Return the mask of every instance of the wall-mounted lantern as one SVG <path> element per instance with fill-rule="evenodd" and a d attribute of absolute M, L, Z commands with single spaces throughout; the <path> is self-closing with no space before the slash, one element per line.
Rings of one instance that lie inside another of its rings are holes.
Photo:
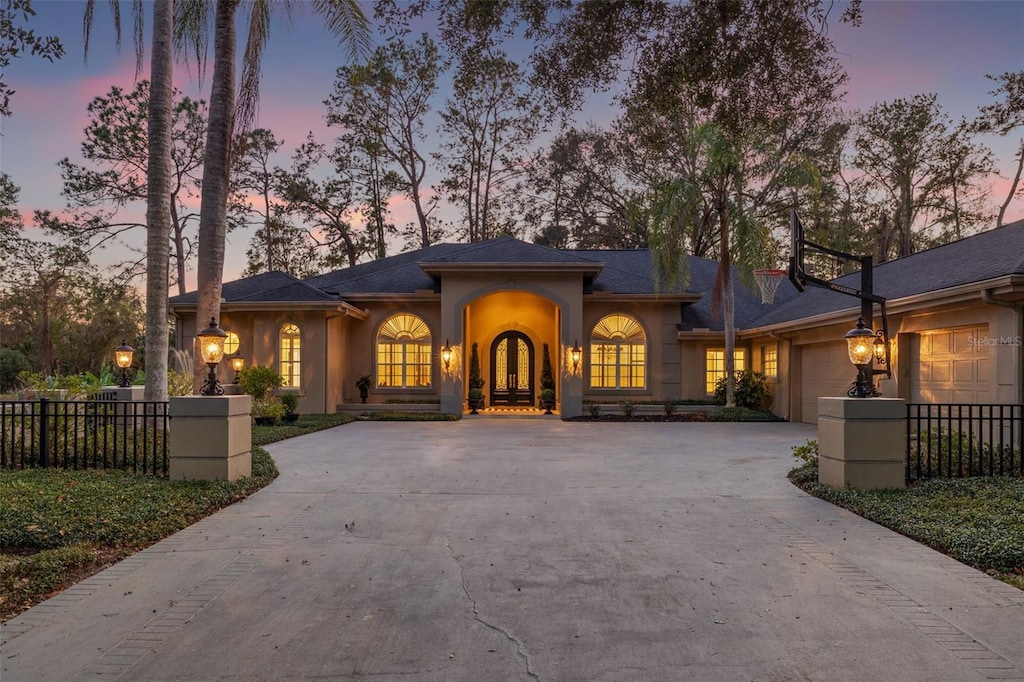
<path fill-rule="evenodd" d="M 440 350 L 443 369 L 445 373 L 450 373 L 452 364 L 453 351 L 447 338 L 445 344 Z"/>
<path fill-rule="evenodd" d="M 578 344 L 578 339 L 574 340 L 574 344 L 570 351 L 570 356 L 572 364 L 572 372 L 574 375 L 579 371 L 582 355 L 582 351 Z"/>

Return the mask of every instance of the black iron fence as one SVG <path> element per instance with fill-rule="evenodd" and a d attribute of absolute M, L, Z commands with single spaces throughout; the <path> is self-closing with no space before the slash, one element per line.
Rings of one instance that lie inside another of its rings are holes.
<path fill-rule="evenodd" d="M 907 404 L 907 441 L 906 474 L 908 482 L 936 477 L 949 478 L 992 475 L 1024 475 L 1024 404 Z"/>
<path fill-rule="evenodd" d="M 0 468 L 51 467 L 69 469 L 90 469 L 113 468 L 136 472 L 166 476 L 168 471 L 168 402 L 116 402 L 105 399 L 73 401 L 43 399 L 31 401 L 0 401 Z"/>

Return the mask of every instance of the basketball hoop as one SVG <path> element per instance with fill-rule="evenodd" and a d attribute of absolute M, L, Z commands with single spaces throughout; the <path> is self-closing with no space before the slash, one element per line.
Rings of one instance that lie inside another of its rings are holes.
<path fill-rule="evenodd" d="M 787 271 L 776 269 L 759 269 L 753 271 L 754 279 L 761 294 L 761 299 L 763 304 L 771 304 L 774 300 L 775 294 L 781 282 L 788 277 Z"/>

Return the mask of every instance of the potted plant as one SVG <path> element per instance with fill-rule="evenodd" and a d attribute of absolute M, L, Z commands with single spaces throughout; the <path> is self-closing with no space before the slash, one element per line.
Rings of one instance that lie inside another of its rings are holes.
<path fill-rule="evenodd" d="M 478 410 L 483 408 L 484 404 L 484 395 L 482 390 L 484 383 L 482 376 L 478 352 L 478 343 L 474 342 L 471 348 L 468 399 L 471 414 L 478 414 Z"/>
<path fill-rule="evenodd" d="M 295 392 L 285 392 L 280 395 L 280 400 L 284 410 L 283 420 L 287 423 L 291 423 L 297 420 L 299 415 L 296 411 L 300 397 Z"/>
<path fill-rule="evenodd" d="M 548 343 L 543 343 L 542 360 L 541 386 L 540 399 L 540 407 L 544 409 L 546 414 L 552 414 L 552 409 L 555 403 L 554 381 Z"/>
<path fill-rule="evenodd" d="M 266 397 L 254 399 L 252 405 L 252 415 L 257 425 L 273 425 L 284 415 L 285 411 L 284 407 L 280 401 L 273 397 Z"/>
<path fill-rule="evenodd" d="M 365 404 L 367 400 L 372 383 L 372 375 L 364 374 L 358 377 L 356 381 L 356 385 L 360 395 L 361 403 Z"/>
<path fill-rule="evenodd" d="M 553 414 L 552 409 L 555 404 L 555 391 L 551 388 L 543 388 L 540 393 L 540 406 L 545 410 L 545 414 Z"/>

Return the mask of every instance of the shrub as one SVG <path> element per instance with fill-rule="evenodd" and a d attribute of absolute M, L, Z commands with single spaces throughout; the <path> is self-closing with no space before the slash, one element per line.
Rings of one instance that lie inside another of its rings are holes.
<path fill-rule="evenodd" d="M 555 392 L 553 388 L 543 388 L 540 393 L 540 399 L 546 402 L 550 402 L 555 400 Z"/>
<path fill-rule="evenodd" d="M 626 400 L 621 403 L 621 407 L 624 415 L 627 419 L 632 418 L 635 410 L 635 406 L 632 400 Z"/>
<path fill-rule="evenodd" d="M 663 406 L 664 410 L 666 416 L 671 416 L 674 414 L 676 406 L 676 401 L 669 399 L 663 402 Z"/>
<path fill-rule="evenodd" d="M 0 349 L 0 393 L 4 393 L 13 391 L 21 386 L 20 374 L 24 373 L 26 374 L 31 371 L 31 367 L 25 355 L 16 349 Z"/>
<path fill-rule="evenodd" d="M 587 406 L 588 411 L 590 416 L 594 418 L 600 417 L 601 411 L 601 405 L 598 403 L 589 403 Z"/>
<path fill-rule="evenodd" d="M 194 379 L 193 375 L 185 372 L 181 372 L 174 370 L 168 370 L 167 381 L 167 390 L 169 396 L 189 396 L 193 394 L 194 386 Z"/>
<path fill-rule="evenodd" d="M 478 342 L 473 342 L 471 349 L 470 368 L 468 385 L 470 390 L 483 388 L 485 382 L 482 378 L 482 374 L 478 352 Z"/>
<path fill-rule="evenodd" d="M 547 343 L 543 343 L 542 362 L 541 387 L 545 390 L 554 390 L 555 386 L 550 358 L 549 347 Z"/>
<path fill-rule="evenodd" d="M 239 379 L 238 383 L 243 392 L 257 399 L 265 398 L 271 390 L 282 386 L 283 378 L 277 371 L 270 367 L 255 365 L 256 366 L 244 367 L 239 373 Z"/>
<path fill-rule="evenodd" d="M 800 462 L 801 466 L 817 465 L 818 459 L 818 442 L 813 439 L 807 439 L 806 444 L 792 447 L 793 456 Z"/>
<path fill-rule="evenodd" d="M 749 370 L 743 370 L 737 374 L 735 385 L 735 395 L 736 407 L 740 407 L 764 410 L 771 406 L 772 398 L 765 377 L 761 373 Z M 714 395 L 715 404 L 726 405 L 726 378 L 718 380 Z"/>
<path fill-rule="evenodd" d="M 293 392 L 285 392 L 281 394 L 280 399 L 286 413 L 293 413 L 296 411 L 299 401 L 299 396 Z"/>
<path fill-rule="evenodd" d="M 285 409 L 280 400 L 272 397 L 267 398 L 257 398 L 253 400 L 252 409 L 252 416 L 279 419 L 285 415 Z"/>

